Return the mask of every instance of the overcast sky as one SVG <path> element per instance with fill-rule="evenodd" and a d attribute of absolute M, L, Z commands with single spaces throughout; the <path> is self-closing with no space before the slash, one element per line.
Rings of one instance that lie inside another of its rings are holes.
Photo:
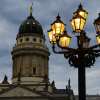
<path fill-rule="evenodd" d="M 75 94 L 77 94 L 78 83 L 77 74 L 77 69 L 70 67 L 66 59 L 64 59 L 63 55 L 57 55 L 52 52 L 51 47 L 48 41 L 47 31 L 50 27 L 50 25 L 55 19 L 59 11 L 59 13 L 62 19 L 65 23 L 66 24 L 66 28 L 69 34 L 73 36 L 71 27 L 70 26 L 69 21 L 72 17 L 72 14 L 77 8 L 80 3 L 80 0 L 0 0 L 0 80 L 2 81 L 3 78 L 5 74 L 9 77 L 9 80 L 11 80 L 12 73 L 12 69 L 11 50 L 15 43 L 17 33 L 20 25 L 23 20 L 29 15 L 29 11 L 28 9 L 31 2 L 33 1 L 33 15 L 41 24 L 42 25 L 47 42 L 46 42 L 50 50 L 51 54 L 49 63 L 50 81 L 55 80 L 57 88 L 65 88 L 65 87 L 67 84 L 68 79 L 71 78 L 71 82 L 72 90 L 73 88 Z M 93 26 L 93 22 L 96 17 L 97 19 L 98 14 L 100 11 L 100 0 L 83 0 L 82 5 L 83 3 L 84 8 L 89 12 L 89 14 L 86 27 L 85 28 L 86 32 L 87 32 L 89 37 L 92 38 L 91 43 L 95 44 L 95 31 Z M 87 94 L 100 94 L 100 59 L 97 59 L 97 60 L 94 66 L 93 66 L 89 69 L 87 69 L 86 74 L 87 90 Z M 73 40 L 71 45 L 73 45 L 74 41 Z"/>

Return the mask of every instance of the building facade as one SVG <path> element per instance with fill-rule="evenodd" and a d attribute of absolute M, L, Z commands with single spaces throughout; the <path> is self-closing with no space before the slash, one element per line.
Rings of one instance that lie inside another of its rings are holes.
<path fill-rule="evenodd" d="M 100 100 L 100 95 L 87 95 L 86 98 L 86 100 Z M 78 95 L 75 95 L 75 100 L 78 100 Z"/>
<path fill-rule="evenodd" d="M 70 80 L 68 81 L 69 85 L 65 88 L 67 89 L 58 89 L 55 87 L 55 83 L 54 80 L 51 84 L 49 81 L 49 74 L 48 76 L 49 68 L 48 63 L 50 54 L 46 44 L 45 43 L 45 37 L 41 24 L 32 16 L 32 12 L 30 9 L 30 14 L 20 25 L 18 33 L 16 37 L 16 42 L 13 48 L 11 53 L 12 55 L 12 63 L 13 61 L 12 68 L 12 81 L 11 85 L 8 81 L 7 76 L 4 77 L 4 79 L 0 85 L 0 100 L 56 100 L 66 100 L 70 98 L 72 100 L 74 100 L 74 96 L 73 92 L 70 87 Z M 31 8 L 32 10 L 32 7 Z"/>

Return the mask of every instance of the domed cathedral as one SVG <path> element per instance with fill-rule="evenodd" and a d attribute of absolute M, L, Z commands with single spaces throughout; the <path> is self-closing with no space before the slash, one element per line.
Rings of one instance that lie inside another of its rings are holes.
<path fill-rule="evenodd" d="M 19 31 L 16 38 L 16 43 L 12 51 L 13 68 L 13 78 L 12 82 L 15 84 L 18 83 L 18 77 L 20 77 L 20 83 L 23 84 L 38 84 L 44 82 L 44 79 L 46 76 L 48 80 L 48 64 L 49 56 L 50 54 L 48 49 L 45 43 L 45 37 L 43 33 L 42 27 L 38 21 L 32 16 L 32 12 L 30 12 L 30 14 L 27 18 L 27 19 L 23 21 L 19 28 Z"/>
<path fill-rule="evenodd" d="M 16 37 L 16 42 L 13 48 L 11 53 L 12 55 L 12 83 L 9 83 L 8 80 L 7 76 L 5 75 L 4 79 L 0 84 L 0 100 L 66 100 L 74 100 L 74 95 L 70 85 L 70 79 L 68 82 L 68 86 L 66 86 L 66 89 L 58 89 L 55 87 L 55 83 L 54 81 L 50 83 L 49 80 L 49 65 L 48 67 L 49 58 L 50 54 L 48 49 L 45 43 L 45 37 L 41 24 L 33 17 L 32 12 L 32 4 L 30 8 L 30 13 L 28 17 L 21 23 L 18 33 Z"/>

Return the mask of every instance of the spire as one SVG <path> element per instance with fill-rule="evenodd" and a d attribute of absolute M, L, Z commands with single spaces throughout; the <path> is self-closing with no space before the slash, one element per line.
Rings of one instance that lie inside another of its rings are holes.
<path fill-rule="evenodd" d="M 68 89 L 71 89 L 70 80 L 70 79 L 69 77 L 68 84 Z"/>
<path fill-rule="evenodd" d="M 55 81 L 53 80 L 51 84 L 52 88 L 52 90 L 54 93 L 56 89 L 55 85 Z"/>
<path fill-rule="evenodd" d="M 32 16 L 33 6 L 33 2 L 30 6 L 29 12 L 30 10 L 30 16 Z"/>
<path fill-rule="evenodd" d="M 8 78 L 5 74 L 4 79 L 2 82 L 2 84 L 9 84 L 8 79 Z"/>
<path fill-rule="evenodd" d="M 53 80 L 51 84 L 54 89 L 55 87 L 55 81 Z"/>

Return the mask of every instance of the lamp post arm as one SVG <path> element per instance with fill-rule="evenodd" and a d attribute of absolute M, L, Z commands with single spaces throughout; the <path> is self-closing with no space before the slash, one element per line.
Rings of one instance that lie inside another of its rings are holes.
<path fill-rule="evenodd" d="M 95 53 L 95 57 L 100 57 L 100 51 L 99 53 Z"/>
<path fill-rule="evenodd" d="M 52 46 L 52 49 L 54 53 L 63 54 L 75 54 L 77 51 L 77 49 L 75 49 L 67 47 L 61 48 L 61 52 L 60 50 L 58 51 L 57 51 L 54 43 Z"/>
<path fill-rule="evenodd" d="M 55 49 L 55 45 L 53 45 L 52 48 L 53 52 L 57 54 L 63 54 L 65 53 L 68 54 L 72 52 L 70 50 L 62 51 L 58 51 Z"/>

